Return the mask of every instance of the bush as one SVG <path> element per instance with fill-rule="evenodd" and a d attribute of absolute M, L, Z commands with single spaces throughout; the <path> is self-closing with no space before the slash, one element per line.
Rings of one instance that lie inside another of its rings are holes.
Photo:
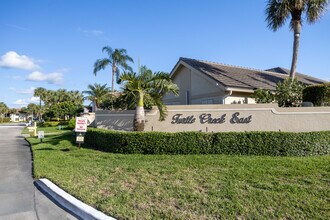
<path fill-rule="evenodd" d="M 67 121 L 49 121 L 47 122 L 43 122 L 41 126 L 42 127 L 56 127 L 60 125 L 64 126 L 69 124 L 68 123 Z"/>
<path fill-rule="evenodd" d="M 252 96 L 252 98 L 255 98 L 256 103 L 269 103 L 273 102 L 275 98 L 274 95 L 271 91 L 266 89 L 258 88 L 259 89 L 255 90 Z"/>
<path fill-rule="evenodd" d="M 316 132 L 293 133 L 287 132 L 235 132 L 213 133 L 191 132 L 165 133 L 167 132 L 124 132 L 99 129 L 89 128 L 85 138 L 85 147 L 108 152 L 128 154 L 133 154 L 137 153 L 142 154 L 224 154 L 247 155 L 291 156 L 324 155 L 330 153 L 330 131 Z"/>
<path fill-rule="evenodd" d="M 303 101 L 306 101 L 311 102 L 316 106 L 330 106 L 330 83 L 326 83 L 324 84 L 314 85 L 306 87 L 303 91 Z"/>
<path fill-rule="evenodd" d="M 69 120 L 68 125 L 68 129 L 72 129 L 71 130 L 75 128 L 76 120 L 77 119 L 73 118 Z"/>
<path fill-rule="evenodd" d="M 296 77 L 293 81 L 291 78 L 286 78 L 283 82 L 279 82 L 276 86 L 276 88 L 275 97 L 280 107 L 297 107 L 301 106 L 302 102 L 302 92 L 304 88 L 304 85 L 297 80 Z"/>
<path fill-rule="evenodd" d="M 7 123 L 11 121 L 11 118 L 5 117 L 4 117 L 0 119 L 0 123 Z"/>

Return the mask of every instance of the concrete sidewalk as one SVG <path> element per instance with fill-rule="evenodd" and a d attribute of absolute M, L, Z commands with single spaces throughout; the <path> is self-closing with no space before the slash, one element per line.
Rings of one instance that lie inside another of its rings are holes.
<path fill-rule="evenodd" d="M 0 219 L 22 219 L 26 220 L 43 219 L 55 220 L 62 219 L 77 219 L 77 218 L 65 211 L 50 200 L 34 186 L 32 175 L 32 158 L 30 148 L 28 144 L 21 135 L 21 133 L 24 127 L 16 126 L 0 126 Z"/>

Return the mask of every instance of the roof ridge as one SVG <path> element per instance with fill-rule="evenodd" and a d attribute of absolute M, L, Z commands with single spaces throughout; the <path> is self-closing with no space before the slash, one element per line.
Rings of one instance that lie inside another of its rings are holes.
<path fill-rule="evenodd" d="M 180 59 L 188 59 L 197 61 L 201 62 L 214 64 L 221 65 L 229 67 L 244 69 L 249 70 L 261 72 L 267 73 L 274 74 L 282 76 L 289 76 L 289 74 L 284 74 L 271 71 L 264 70 L 253 68 L 246 67 L 234 65 L 226 64 L 212 61 L 202 60 L 190 58 L 180 57 Z M 278 68 L 282 68 L 284 67 L 280 67 Z M 272 69 L 271 67 L 270 69 Z"/>

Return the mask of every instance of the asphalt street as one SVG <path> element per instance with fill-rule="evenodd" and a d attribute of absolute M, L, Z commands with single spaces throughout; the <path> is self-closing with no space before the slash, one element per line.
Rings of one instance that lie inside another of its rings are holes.
<path fill-rule="evenodd" d="M 34 186 L 32 174 L 32 158 L 29 144 L 25 140 L 21 133 L 24 127 L 15 125 L 0 125 L 0 220 L 11 220 L 15 219 L 34 220 L 52 219 L 56 220 L 61 219 L 77 219 L 54 203 Z"/>

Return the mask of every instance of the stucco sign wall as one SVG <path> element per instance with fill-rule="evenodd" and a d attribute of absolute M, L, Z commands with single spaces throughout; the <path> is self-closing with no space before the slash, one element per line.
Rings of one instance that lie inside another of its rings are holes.
<path fill-rule="evenodd" d="M 307 131 L 313 131 L 330 130 L 330 107 L 296 108 L 280 108 L 273 104 L 248 104 L 246 105 L 210 105 L 168 106 L 168 115 L 165 121 L 158 121 L 158 110 L 153 110 L 147 114 L 147 122 L 145 130 L 176 132 L 177 131 L 202 131 L 206 132 L 233 131 L 290 131 L 294 132 Z"/>
<path fill-rule="evenodd" d="M 171 105 L 167 106 L 168 110 L 168 115 L 164 121 L 158 121 L 159 113 L 156 108 L 146 113 L 146 122 L 145 131 L 162 131 L 167 132 L 190 131 L 216 132 L 243 131 L 289 131 L 294 132 L 330 130 L 330 107 L 279 108 L 276 104 L 250 104 L 220 105 Z M 134 111 L 123 111 L 117 112 L 103 111 L 96 113 L 96 123 L 97 127 L 117 130 L 133 130 L 133 125 Z"/>

